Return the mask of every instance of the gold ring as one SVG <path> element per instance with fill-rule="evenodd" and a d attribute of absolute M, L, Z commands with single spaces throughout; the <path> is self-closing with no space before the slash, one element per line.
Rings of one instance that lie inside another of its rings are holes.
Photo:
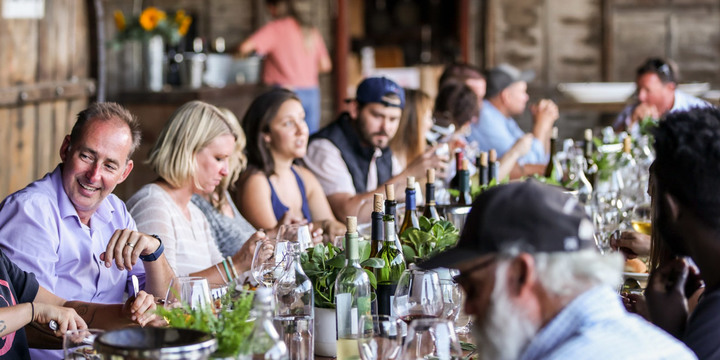
<path fill-rule="evenodd" d="M 133 248 L 134 248 L 135 244 L 127 243 L 126 242 L 126 246 Z"/>

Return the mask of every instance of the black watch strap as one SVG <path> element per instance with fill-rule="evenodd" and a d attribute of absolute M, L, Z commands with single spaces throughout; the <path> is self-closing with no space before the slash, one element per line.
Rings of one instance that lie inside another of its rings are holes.
<path fill-rule="evenodd" d="M 163 243 L 161 239 L 158 235 L 154 234 L 153 234 L 149 236 L 151 236 L 157 239 L 160 243 L 159 247 L 153 253 L 146 255 L 140 255 L 139 258 L 143 261 L 147 262 L 151 262 L 156 260 L 161 256 L 164 251 L 164 247 Z"/>

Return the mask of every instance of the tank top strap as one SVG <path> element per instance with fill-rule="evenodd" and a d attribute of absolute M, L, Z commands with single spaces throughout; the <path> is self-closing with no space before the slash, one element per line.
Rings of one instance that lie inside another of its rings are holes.
<path fill-rule="evenodd" d="M 302 198 L 302 211 L 303 215 L 308 222 L 312 221 L 310 212 L 303 180 L 293 167 L 290 168 L 295 176 Z"/>

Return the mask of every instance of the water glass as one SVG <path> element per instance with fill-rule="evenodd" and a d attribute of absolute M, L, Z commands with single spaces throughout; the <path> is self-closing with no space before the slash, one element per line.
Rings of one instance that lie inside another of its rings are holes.
<path fill-rule="evenodd" d="M 282 315 L 273 317 L 273 322 L 281 340 L 284 342 L 288 350 L 289 360 L 310 360 L 314 359 L 314 320 L 312 316 L 308 315 Z"/>
<path fill-rule="evenodd" d="M 279 242 L 286 241 L 299 243 L 301 247 L 301 251 L 304 251 L 306 248 L 314 246 L 310 233 L 309 228 L 307 224 L 286 224 L 280 226 L 277 236 L 276 240 Z"/>
<path fill-rule="evenodd" d="M 405 323 L 396 317 L 384 315 L 365 315 L 360 318 L 359 325 L 361 330 L 358 342 L 359 352 L 361 360 L 378 360 L 383 359 L 393 360 L 398 358 L 402 345 L 402 337 L 407 331 Z"/>
<path fill-rule="evenodd" d="M 257 244 L 251 265 L 251 273 L 256 282 L 266 287 L 271 287 L 274 283 L 283 273 L 288 262 L 286 260 L 288 241 L 277 241 L 270 239 L 266 239 L 261 241 Z"/>
<path fill-rule="evenodd" d="M 443 310 L 442 317 L 454 323 L 456 321 L 459 314 L 463 299 L 463 294 L 459 284 L 452 280 L 443 279 L 439 281 L 443 299 Z"/>
<path fill-rule="evenodd" d="M 84 329 L 80 330 L 68 330 L 63 337 L 63 351 L 65 360 L 85 359 L 102 360 L 104 357 L 96 352 L 96 351 L 93 347 L 93 343 L 96 337 L 104 332 L 103 330 L 95 329 Z"/>
<path fill-rule="evenodd" d="M 407 335 L 401 353 L 400 359 L 406 360 L 427 359 L 449 360 L 462 358 L 462 350 L 452 323 L 448 320 L 435 318 L 435 319 L 426 318 L 413 320 L 408 328 Z"/>
<path fill-rule="evenodd" d="M 213 306 L 209 283 L 205 277 L 187 276 L 185 277 L 178 277 L 171 280 L 165 299 L 165 306 L 170 308 L 180 306 L 188 306 L 192 309 L 201 309 L 207 306 Z"/>

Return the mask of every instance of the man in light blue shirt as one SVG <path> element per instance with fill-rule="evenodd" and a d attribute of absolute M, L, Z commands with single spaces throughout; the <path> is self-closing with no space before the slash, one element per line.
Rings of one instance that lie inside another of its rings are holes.
<path fill-rule="evenodd" d="M 619 253 L 601 254 L 593 241 L 593 226 L 582 205 L 571 195 L 564 193 L 562 189 L 531 180 L 498 186 L 484 192 L 474 202 L 457 246 L 418 265 L 424 268 L 446 267 L 459 269 L 460 274 L 454 278 L 466 292 L 465 310 L 475 318 L 473 332 L 480 359 L 599 359 L 696 359 L 695 355 L 681 342 L 637 315 L 626 311 L 616 290 L 623 266 L 623 258 Z"/>
<path fill-rule="evenodd" d="M 647 117 L 658 119 L 669 112 L 684 111 L 694 107 L 706 107 L 711 106 L 707 102 L 677 90 L 676 76 L 672 66 L 667 62 L 657 58 L 650 58 L 637 69 L 636 85 L 638 102 L 627 106 L 618 116 L 613 126 L 617 132 L 626 131 L 633 136 L 638 136 L 640 131 L 640 122 Z"/>
<path fill-rule="evenodd" d="M 517 161 L 518 165 L 533 164 L 546 164 L 549 156 L 549 141 L 554 123 L 558 117 L 558 107 L 550 100 L 542 100 L 536 105 L 531 107 L 533 118 L 533 128 L 531 134 L 526 134 L 512 117 L 523 113 L 529 99 L 527 92 L 527 82 L 533 79 L 534 75 L 532 71 L 522 71 L 508 64 L 502 64 L 488 71 L 487 78 L 487 91 L 481 112 L 479 121 L 471 125 L 471 133 L 468 137 L 469 142 L 477 142 L 480 151 L 496 150 L 500 158 L 517 143 L 515 142 L 532 140 L 529 149 Z"/>

